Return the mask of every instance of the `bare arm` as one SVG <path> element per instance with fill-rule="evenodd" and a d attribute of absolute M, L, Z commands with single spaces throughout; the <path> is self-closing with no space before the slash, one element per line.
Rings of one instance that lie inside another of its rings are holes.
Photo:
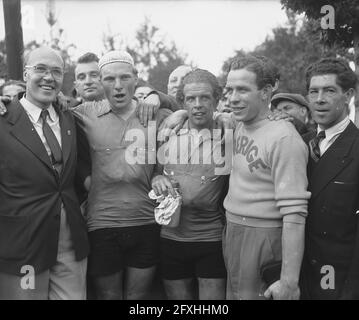
<path fill-rule="evenodd" d="M 269 287 L 264 294 L 268 299 L 271 295 L 276 300 L 298 300 L 300 296 L 300 292 L 298 284 L 301 265 L 304 249 L 304 236 L 305 224 L 294 223 L 290 222 L 283 222 L 282 243 L 282 267 L 280 279 Z"/>
<path fill-rule="evenodd" d="M 292 284 L 297 285 L 299 280 L 299 275 L 303 256 L 304 250 L 304 236 L 305 224 L 301 224 L 288 222 L 284 222 L 283 226 L 282 243 L 282 266 L 281 279 L 291 285 Z"/>
<path fill-rule="evenodd" d="M 159 109 L 168 109 L 174 112 L 180 109 L 180 108 L 175 99 L 159 91 L 152 90 L 143 101 L 138 103 L 137 110 L 137 114 L 140 121 L 142 125 L 147 126 L 148 122 L 152 120 L 156 114 Z"/>

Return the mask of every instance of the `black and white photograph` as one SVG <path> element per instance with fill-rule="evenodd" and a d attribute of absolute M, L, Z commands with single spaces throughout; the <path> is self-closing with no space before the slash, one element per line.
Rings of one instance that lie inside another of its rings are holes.
<path fill-rule="evenodd" d="M 194 316 L 229 316 L 241 307 L 242 300 L 359 300 L 359 0 L 0 0 L 0 23 L 0 300 L 123 300 L 119 310 L 131 319 Z"/>

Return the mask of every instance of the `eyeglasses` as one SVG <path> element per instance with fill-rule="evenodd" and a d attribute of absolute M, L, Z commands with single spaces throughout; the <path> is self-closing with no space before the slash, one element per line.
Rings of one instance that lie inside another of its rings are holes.
<path fill-rule="evenodd" d="M 30 66 L 28 65 L 24 67 L 33 69 L 35 73 L 39 75 L 44 76 L 49 72 L 55 79 L 60 79 L 63 77 L 64 73 L 62 69 L 54 67 L 55 68 L 48 67 L 44 65 L 38 65 Z"/>

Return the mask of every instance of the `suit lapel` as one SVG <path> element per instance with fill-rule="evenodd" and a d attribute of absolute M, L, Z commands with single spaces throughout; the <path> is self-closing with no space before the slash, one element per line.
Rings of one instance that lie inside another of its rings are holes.
<path fill-rule="evenodd" d="M 311 131 L 303 135 L 302 136 L 303 139 L 306 144 L 309 144 L 309 141 L 313 139 L 316 135 L 316 131 Z"/>
<path fill-rule="evenodd" d="M 310 177 L 313 170 L 313 161 L 310 152 L 309 142 L 316 136 L 316 132 L 315 131 L 311 131 L 303 135 L 302 136 L 302 137 L 305 143 L 307 144 L 309 152 L 309 158 L 307 168 L 307 176 Z M 309 186 L 310 188 L 310 183 L 311 181 L 309 179 Z"/>
<path fill-rule="evenodd" d="M 26 113 L 24 109 L 17 99 L 9 106 L 9 114 L 7 119 L 13 126 L 10 130 L 11 134 L 30 151 L 40 160 L 48 167 L 52 170 L 52 165 L 50 159 L 44 146 L 40 138 Z"/>
<path fill-rule="evenodd" d="M 350 155 L 350 151 L 354 142 L 356 138 L 355 130 L 356 130 L 355 126 L 350 122 L 347 128 L 339 136 L 335 141 L 327 150 L 323 155 L 318 163 L 315 165 L 313 167 L 310 174 L 310 187 L 312 194 L 312 198 L 315 198 L 320 192 L 324 188 L 354 159 Z"/>

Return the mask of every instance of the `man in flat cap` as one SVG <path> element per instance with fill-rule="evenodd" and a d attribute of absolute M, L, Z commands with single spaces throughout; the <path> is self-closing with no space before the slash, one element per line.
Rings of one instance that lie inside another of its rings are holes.
<path fill-rule="evenodd" d="M 310 117 L 310 113 L 308 103 L 306 99 L 301 94 L 291 93 L 278 93 L 273 96 L 271 100 L 271 110 L 277 110 L 286 114 L 295 119 L 294 123 L 297 130 L 301 135 L 307 133 L 310 129 L 310 122 L 309 124 Z"/>

